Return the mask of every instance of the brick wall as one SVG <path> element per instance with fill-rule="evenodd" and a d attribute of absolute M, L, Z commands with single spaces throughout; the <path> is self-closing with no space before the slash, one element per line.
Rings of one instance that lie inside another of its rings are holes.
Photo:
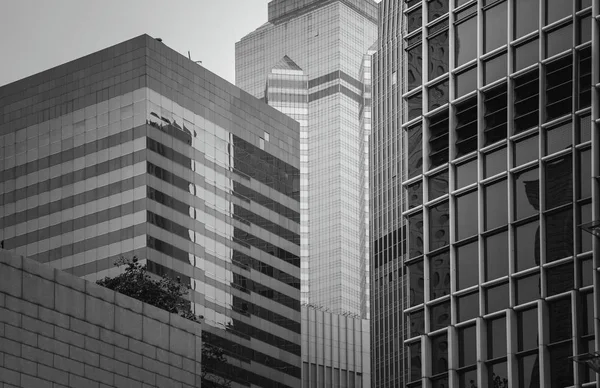
<path fill-rule="evenodd" d="M 201 355 L 201 325 L 60 271 L 0 249 L 0 388 L 22 387 L 27 388 L 91 387 L 95 388 L 110 387 L 128 388 L 157 387 L 200 387 Z"/>

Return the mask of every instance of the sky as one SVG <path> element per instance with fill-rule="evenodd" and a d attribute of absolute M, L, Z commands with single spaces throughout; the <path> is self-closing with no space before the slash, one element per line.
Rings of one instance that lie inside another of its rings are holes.
<path fill-rule="evenodd" d="M 2 56 L 0 63 L 0 86 L 34 74 L 105 48 L 145 33 L 153 37 L 163 39 L 163 43 L 186 56 L 189 49 L 193 60 L 201 60 L 204 67 L 233 83 L 235 79 L 235 42 L 267 21 L 267 5 L 270 0 L 161 0 L 2 0 L 3 16 L 0 25 L 0 52 Z"/>

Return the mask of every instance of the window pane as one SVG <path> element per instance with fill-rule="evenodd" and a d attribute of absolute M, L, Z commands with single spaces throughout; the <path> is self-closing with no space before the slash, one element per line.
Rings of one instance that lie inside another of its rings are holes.
<path fill-rule="evenodd" d="M 546 261 L 551 262 L 566 257 L 573 256 L 573 211 L 570 209 L 548 215 L 546 218 Z"/>
<path fill-rule="evenodd" d="M 539 213 L 539 171 L 538 167 L 533 169 L 515 174 L 515 184 L 514 188 L 515 192 L 515 220 L 517 220 L 534 215 Z"/>
<path fill-rule="evenodd" d="M 502 226 L 506 224 L 508 219 L 507 215 L 507 183 L 505 179 L 501 181 L 484 188 L 485 202 L 485 229 L 487 230 Z"/>
<path fill-rule="evenodd" d="M 572 14 L 573 1 L 555 0 L 546 0 L 546 20 L 547 24 L 554 22 Z"/>
<path fill-rule="evenodd" d="M 486 246 L 485 247 L 486 251 L 485 255 L 485 273 L 486 281 L 492 280 L 504 276 L 508 276 L 508 232 L 502 232 L 486 238 L 485 241 Z"/>
<path fill-rule="evenodd" d="M 593 293 L 586 293 L 581 295 L 582 304 L 579 306 L 581 313 L 582 319 L 580 320 L 581 326 L 581 331 L 580 335 L 590 335 L 594 334 L 594 308 Z"/>
<path fill-rule="evenodd" d="M 457 298 L 458 318 L 459 322 L 465 321 L 479 316 L 479 294 L 476 292 L 471 294 L 465 295 Z"/>
<path fill-rule="evenodd" d="M 473 205 L 477 203 L 477 191 L 475 191 L 464 195 L 458 196 L 456 205 L 457 205 L 456 217 L 457 221 L 457 239 L 460 240 L 477 234 L 478 228 L 478 212 L 476 206 Z"/>
<path fill-rule="evenodd" d="M 456 183 L 457 189 L 464 187 L 477 181 L 477 159 L 456 166 Z"/>
<path fill-rule="evenodd" d="M 571 48 L 573 44 L 572 42 L 573 38 L 573 28 L 572 23 L 568 25 L 560 28 L 547 33 L 546 50 L 546 56 L 547 58 L 567 50 Z"/>
<path fill-rule="evenodd" d="M 410 209 L 419 206 L 423 203 L 423 194 L 422 183 L 423 182 L 419 181 L 407 187 L 408 208 Z"/>
<path fill-rule="evenodd" d="M 447 30 L 429 39 L 429 78 L 430 80 L 448 72 L 449 59 L 448 42 L 448 32 Z"/>
<path fill-rule="evenodd" d="M 515 47 L 515 71 L 518 71 L 527 67 L 539 61 L 539 52 L 538 50 L 539 40 L 535 39 L 519 46 Z"/>
<path fill-rule="evenodd" d="M 455 46 L 456 67 L 464 64 L 475 58 L 477 54 L 477 18 L 473 17 L 456 25 Z"/>
<path fill-rule="evenodd" d="M 443 334 L 438 336 L 432 337 L 431 341 L 432 357 L 432 375 L 435 375 L 446 372 L 448 369 L 448 346 L 447 335 Z"/>
<path fill-rule="evenodd" d="M 485 171 L 484 178 L 490 177 L 505 171 L 507 170 L 507 149 L 504 147 L 485 155 Z"/>
<path fill-rule="evenodd" d="M 485 29 L 484 34 L 485 38 L 484 43 L 484 50 L 486 53 L 507 43 L 507 2 L 505 1 L 497 5 L 484 11 L 484 27 Z"/>
<path fill-rule="evenodd" d="M 579 168 L 579 194 L 578 198 L 581 199 L 591 197 L 592 176 L 591 167 L 591 149 L 587 149 L 579 153 L 579 162 L 578 160 Z"/>
<path fill-rule="evenodd" d="M 550 332 L 549 343 L 553 343 L 570 339 L 572 335 L 572 320 L 571 303 L 570 299 L 566 298 L 564 299 L 556 300 L 548 303 L 549 314 Z"/>
<path fill-rule="evenodd" d="M 448 176 L 448 169 L 434 175 L 429 178 L 429 196 L 428 200 L 430 201 L 446 194 L 448 194 L 448 183 L 449 185 Z"/>
<path fill-rule="evenodd" d="M 506 361 L 502 362 L 496 363 L 488 366 L 488 387 L 508 387 L 508 378 L 507 365 Z"/>
<path fill-rule="evenodd" d="M 408 120 L 411 120 L 422 115 L 422 93 L 419 92 L 419 93 L 407 98 L 408 112 Z"/>
<path fill-rule="evenodd" d="M 507 54 L 503 54 L 484 61 L 484 85 L 495 81 L 501 78 L 506 77 L 507 73 Z"/>
<path fill-rule="evenodd" d="M 515 228 L 515 248 L 516 272 L 521 271 L 539 265 L 540 261 L 539 221 L 535 221 Z"/>
<path fill-rule="evenodd" d="M 474 388 L 478 385 L 476 385 L 477 381 L 477 369 L 473 369 L 475 370 L 462 371 L 462 370 L 458 372 L 459 374 L 459 386 L 462 387 L 470 388 Z"/>
<path fill-rule="evenodd" d="M 409 374 L 410 381 L 420 380 L 422 375 L 421 370 L 421 342 L 417 341 L 409 345 L 410 361 L 410 376 Z"/>
<path fill-rule="evenodd" d="M 449 244 L 449 215 L 448 202 L 446 201 L 430 208 L 430 213 L 429 222 L 430 226 L 429 230 L 430 242 L 430 250 L 434 250 L 445 246 Z"/>
<path fill-rule="evenodd" d="M 540 298 L 540 278 L 539 274 L 535 274 L 526 277 L 517 279 L 516 282 L 516 304 L 518 305 L 529 302 Z"/>
<path fill-rule="evenodd" d="M 538 341 L 538 320 L 537 309 L 524 310 L 526 311 L 517 312 L 518 338 L 518 351 L 525 351 L 537 348 L 539 344 Z"/>
<path fill-rule="evenodd" d="M 456 134 L 455 141 L 455 157 L 461 157 L 477 150 L 478 133 L 477 126 L 477 96 L 471 96 L 471 97 L 456 104 L 455 109 L 456 120 L 455 129 Z"/>
<path fill-rule="evenodd" d="M 428 21 L 430 22 L 447 13 L 448 13 L 448 0 L 430 0 L 428 4 L 428 15 L 429 17 Z"/>
<path fill-rule="evenodd" d="M 430 111 L 440 107 L 448 103 L 449 99 L 448 90 L 449 85 L 449 81 L 447 80 L 443 82 L 433 86 L 428 89 L 429 95 L 429 109 Z"/>
<path fill-rule="evenodd" d="M 488 288 L 485 293 L 486 297 L 486 313 L 490 313 L 503 310 L 509 307 L 510 303 L 509 294 L 509 287 L 508 282 L 504 284 Z"/>
<path fill-rule="evenodd" d="M 421 335 L 425 333 L 424 328 L 424 310 L 413 312 L 408 315 L 410 335 L 410 337 L 413 337 Z"/>
<path fill-rule="evenodd" d="M 594 273 L 593 268 L 593 264 L 592 259 L 584 259 L 586 260 L 581 260 L 580 277 L 581 282 L 580 285 L 582 287 L 588 286 L 593 284 L 593 275 Z"/>
<path fill-rule="evenodd" d="M 578 224 L 587 224 L 591 222 L 593 217 L 592 206 L 592 202 L 584 204 L 578 206 L 579 216 Z M 579 232 L 579 236 L 578 253 L 588 252 L 592 250 L 592 236 L 591 234 L 580 229 Z"/>
<path fill-rule="evenodd" d="M 456 98 L 462 97 L 462 96 L 467 94 L 477 89 L 477 68 L 475 67 L 456 75 Z"/>
<path fill-rule="evenodd" d="M 536 388 L 540 388 L 539 363 L 539 357 L 537 353 L 518 358 L 519 380 L 519 387 Z"/>
<path fill-rule="evenodd" d="M 407 29 L 408 29 L 407 33 L 410 33 L 416 30 L 422 26 L 422 8 L 418 8 L 406 14 L 407 22 Z"/>
<path fill-rule="evenodd" d="M 530 32 L 537 30 L 539 27 L 538 17 L 539 11 L 539 0 L 515 0 L 513 4 L 515 8 L 515 39 L 521 37 Z"/>
<path fill-rule="evenodd" d="M 424 299 L 424 281 L 423 262 L 424 261 L 420 260 L 414 263 L 410 263 L 408 266 L 409 279 L 410 295 L 410 306 L 414 306 L 423 303 Z"/>
<path fill-rule="evenodd" d="M 534 136 L 515 142 L 515 166 L 518 166 L 539 158 L 539 145 L 538 136 Z"/>
<path fill-rule="evenodd" d="M 573 263 L 569 261 L 569 263 L 555 267 L 548 268 L 546 271 L 546 276 L 547 290 L 548 296 L 552 296 L 560 293 L 572 290 L 574 287 L 574 270 Z"/>
<path fill-rule="evenodd" d="M 463 367 L 471 365 L 476 364 L 477 360 L 477 346 L 476 339 L 477 335 L 476 330 L 476 326 L 475 325 L 459 329 L 458 332 L 459 358 L 459 367 Z"/>
<path fill-rule="evenodd" d="M 493 359 L 506 356 L 507 352 L 506 317 L 496 319 L 488 321 L 487 329 L 488 349 L 488 359 Z"/>
<path fill-rule="evenodd" d="M 431 300 L 450 294 L 450 256 L 448 251 L 430 258 L 430 296 Z"/>
<path fill-rule="evenodd" d="M 548 210 L 565 204 L 572 203 L 573 199 L 572 164 L 572 158 L 571 153 L 560 158 L 547 162 L 546 163 L 545 175 L 546 185 L 545 191 L 546 203 L 546 209 Z"/>
<path fill-rule="evenodd" d="M 457 286 L 458 290 L 466 288 L 478 284 L 478 245 L 476 241 L 457 248 Z"/>
<path fill-rule="evenodd" d="M 408 217 L 409 231 L 409 258 L 417 257 L 423 254 L 423 216 L 421 210 L 419 212 Z"/>
<path fill-rule="evenodd" d="M 548 130 L 547 135 L 546 143 L 547 154 L 551 154 L 571 147 L 572 143 L 573 125 L 569 122 L 556 127 L 552 128 Z"/>
<path fill-rule="evenodd" d="M 422 46 L 420 43 L 415 46 L 407 50 L 407 60 L 408 68 L 407 70 L 408 90 L 411 90 L 421 85 L 422 83 Z"/>
<path fill-rule="evenodd" d="M 430 310 L 431 314 L 431 324 L 430 330 L 433 331 L 444 328 L 450 325 L 450 302 L 443 303 L 432 306 Z"/>
<path fill-rule="evenodd" d="M 571 340 L 567 342 L 562 344 L 549 347 L 550 355 L 550 374 L 551 388 L 561 388 L 573 385 L 573 362 L 564 362 L 572 356 L 572 345 Z"/>
<path fill-rule="evenodd" d="M 407 129 L 407 139 L 408 155 L 407 160 L 408 174 L 408 178 L 414 177 L 422 173 L 422 129 L 421 125 L 417 125 Z"/>

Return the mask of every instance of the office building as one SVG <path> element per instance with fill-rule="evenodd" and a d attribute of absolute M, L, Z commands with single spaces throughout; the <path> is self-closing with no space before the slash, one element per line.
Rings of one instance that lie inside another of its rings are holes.
<path fill-rule="evenodd" d="M 377 38 L 377 4 L 371 0 L 275 0 L 269 2 L 268 19 L 266 23 L 244 37 L 236 45 L 236 85 L 294 118 L 300 122 L 300 170 L 302 293 L 302 301 L 338 313 L 351 313 L 366 319 L 369 312 L 368 281 L 368 218 L 364 216 L 368 201 L 367 160 L 364 153 L 370 118 L 370 97 L 365 97 L 365 84 L 361 78 L 364 57 Z"/>
<path fill-rule="evenodd" d="M 191 287 L 190 298 L 196 313 L 204 317 L 207 342 L 224 349 L 228 362 L 213 373 L 230 378 L 233 387 L 300 387 L 301 368 L 299 132 L 298 123 L 148 36 L 144 35 L 0 88 L 0 240 L 4 240 L 4 248 L 92 281 L 120 271 L 112 265 L 118 257 L 145 259 L 151 273 L 177 276 Z"/>

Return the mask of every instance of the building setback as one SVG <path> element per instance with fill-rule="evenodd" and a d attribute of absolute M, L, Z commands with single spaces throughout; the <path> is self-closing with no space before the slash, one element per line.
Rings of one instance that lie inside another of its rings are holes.
<path fill-rule="evenodd" d="M 144 35 L 0 88 L 0 236 L 5 248 L 92 281 L 119 272 L 112 264 L 121 256 L 144 258 L 152 273 L 179 277 L 191 287 L 190 298 L 196 313 L 204 317 L 207 341 L 224 349 L 229 362 L 216 372 L 230 378 L 234 386 L 299 387 L 301 374 L 300 249 L 299 128 L 296 122 L 146 35 Z"/>
<path fill-rule="evenodd" d="M 374 172 L 373 192 L 388 192 L 379 200 L 374 193 L 374 211 L 390 209 L 380 222 L 376 215 L 372 224 L 389 226 L 374 234 L 374 310 L 387 320 L 397 306 L 405 312 L 406 328 L 402 339 L 375 344 L 373 376 L 403 367 L 406 387 L 597 387 L 596 374 L 569 358 L 599 350 L 598 301 L 598 240 L 586 231 L 590 222 L 599 220 L 599 145 L 600 2 L 588 0 L 407 1 L 383 0 L 379 39 L 393 35 L 404 52 L 388 54 L 380 50 L 374 69 L 375 76 L 373 156 L 375 163 L 383 163 L 399 143 L 403 161 L 398 177 L 383 166 Z M 406 271 L 406 286 L 397 286 L 405 292 L 379 304 L 378 300 L 389 294 Z M 402 192 L 392 193 L 393 179 L 402 179 Z M 391 122 L 398 117 L 402 131 L 393 135 Z M 404 224 L 406 232 L 390 240 L 389 235 Z M 400 241 L 400 255 L 380 253 L 391 249 Z M 390 108 L 388 91 L 399 99 Z M 395 356 L 407 352 L 406 363 Z"/>

